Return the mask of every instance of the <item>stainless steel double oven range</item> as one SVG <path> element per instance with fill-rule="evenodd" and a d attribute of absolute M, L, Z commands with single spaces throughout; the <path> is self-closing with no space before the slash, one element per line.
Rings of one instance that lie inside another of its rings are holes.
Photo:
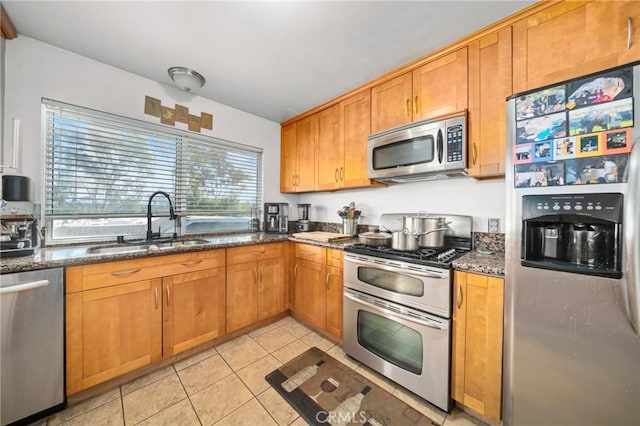
<path fill-rule="evenodd" d="M 452 291 L 453 283 L 452 262 L 470 251 L 472 246 L 472 217 L 439 214 L 434 216 L 445 217 L 451 229 L 446 231 L 444 247 L 435 248 L 422 248 L 417 251 L 405 252 L 382 247 L 371 247 L 359 244 L 345 247 L 344 264 L 344 296 L 343 345 L 345 353 L 442 409 L 449 412 L 453 404 L 450 395 L 450 366 L 452 323 Z M 401 229 L 401 217 L 415 214 L 382 214 L 380 225 L 393 231 Z"/>

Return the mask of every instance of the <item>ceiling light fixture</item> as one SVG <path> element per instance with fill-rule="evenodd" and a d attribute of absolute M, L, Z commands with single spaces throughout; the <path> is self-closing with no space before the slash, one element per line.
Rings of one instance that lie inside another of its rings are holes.
<path fill-rule="evenodd" d="M 168 69 L 168 73 L 171 78 L 179 87 L 188 92 L 195 88 L 196 89 L 201 87 L 205 84 L 206 80 L 202 75 L 195 71 L 188 68 L 182 67 L 172 67 Z"/>

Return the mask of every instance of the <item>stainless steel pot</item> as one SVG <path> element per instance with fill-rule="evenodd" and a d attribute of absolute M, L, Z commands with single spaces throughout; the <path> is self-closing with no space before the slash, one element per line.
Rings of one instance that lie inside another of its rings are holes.
<path fill-rule="evenodd" d="M 387 247 L 391 246 L 392 236 L 391 234 L 384 232 L 366 232 L 358 235 L 359 242 L 368 246 L 377 247 Z"/>
<path fill-rule="evenodd" d="M 444 237 L 447 230 L 450 229 L 444 217 L 429 217 L 425 222 L 425 227 L 424 232 L 420 235 L 418 243 L 420 247 L 426 247 L 435 248 L 444 246 Z"/>
<path fill-rule="evenodd" d="M 404 231 L 396 231 L 392 233 L 391 247 L 396 250 L 405 251 L 414 251 L 418 249 L 418 243 L 419 235 L 415 235 L 403 232 Z"/>
<path fill-rule="evenodd" d="M 407 234 L 419 235 L 427 231 L 427 223 L 429 218 L 426 213 L 419 212 L 416 216 L 405 216 L 402 218 L 403 222 L 403 231 Z"/>

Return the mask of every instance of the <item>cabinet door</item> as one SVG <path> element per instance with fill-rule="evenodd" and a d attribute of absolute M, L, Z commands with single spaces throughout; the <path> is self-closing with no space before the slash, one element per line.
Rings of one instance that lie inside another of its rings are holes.
<path fill-rule="evenodd" d="M 296 133 L 296 123 L 293 123 L 281 128 L 281 163 L 280 188 L 281 192 L 296 192 L 295 182 L 297 171 L 297 156 Z"/>
<path fill-rule="evenodd" d="M 163 329 L 163 356 L 170 356 L 201 344 L 225 333 L 225 267 L 211 269 L 167 277 L 162 279 L 164 304 L 163 311 L 164 324 Z"/>
<path fill-rule="evenodd" d="M 503 323 L 503 279 L 468 273 L 455 272 L 455 280 L 453 350 L 454 358 L 452 374 L 453 380 L 452 386 L 453 398 L 466 406 L 495 421 L 500 421 L 501 401 Z"/>
<path fill-rule="evenodd" d="M 257 300 L 257 319 L 260 320 L 267 318 L 287 310 L 286 298 L 287 294 L 284 264 L 282 257 L 278 258 L 262 260 L 258 262 L 258 277 Z"/>
<path fill-rule="evenodd" d="M 511 57 L 511 27 L 487 36 L 475 42 L 468 47 L 469 55 L 469 104 L 468 161 L 469 175 L 475 177 L 488 177 L 504 175 L 504 170 L 506 135 L 506 104 L 505 100 L 511 93 L 512 86 Z"/>
<path fill-rule="evenodd" d="M 326 330 L 333 335 L 342 339 L 343 301 L 343 269 L 331 266 L 327 266 L 326 280 L 327 292 L 327 309 Z"/>
<path fill-rule="evenodd" d="M 160 288 L 160 279 L 133 282 L 66 295 L 67 361 L 67 394 L 72 394 L 157 361 L 162 357 L 162 312 Z"/>
<path fill-rule="evenodd" d="M 435 117 L 464 110 L 468 108 L 467 55 L 467 48 L 465 47 L 426 64 L 413 71 L 413 106 L 414 110 L 413 121 Z"/>
<path fill-rule="evenodd" d="M 226 331 L 228 333 L 252 324 L 257 321 L 258 279 L 258 262 L 250 262 L 227 266 L 226 318 Z"/>
<path fill-rule="evenodd" d="M 621 43 L 626 47 L 626 20 L 618 19 L 618 2 L 594 1 L 589 3 L 581 2 L 561 2 L 514 24 L 513 43 L 514 93 L 543 86 L 609 68 L 618 64 L 618 50 Z M 625 33 L 624 42 L 619 43 L 618 39 L 621 32 Z M 630 9 L 637 8 L 637 3 Z"/>
<path fill-rule="evenodd" d="M 368 137 L 371 132 L 371 91 L 368 89 L 353 95 L 340 103 L 342 112 L 344 155 L 344 167 L 340 172 L 341 181 L 344 188 L 351 188 L 367 186 L 373 183 L 367 176 L 368 172 L 367 167 L 367 151 Z"/>
<path fill-rule="evenodd" d="M 637 0 L 628 0 L 617 3 L 618 14 L 617 23 L 617 27 L 619 32 L 618 37 L 618 64 L 622 65 L 640 60 L 640 5 Z"/>
<path fill-rule="evenodd" d="M 315 145 L 315 155 L 317 179 L 315 190 L 329 190 L 336 189 L 342 186 L 341 177 L 341 172 L 344 166 L 344 146 L 341 131 L 340 108 L 339 103 L 316 114 L 317 120 L 317 137 Z"/>
<path fill-rule="evenodd" d="M 297 259 L 294 268 L 294 309 L 297 316 L 315 326 L 321 329 L 325 329 L 326 325 L 326 299 L 325 276 L 326 266 L 322 263 L 318 263 Z"/>
<path fill-rule="evenodd" d="M 371 93 L 372 100 L 371 111 L 371 132 L 374 133 L 408 123 L 413 120 L 412 107 L 412 74 L 409 72 L 372 88 Z"/>
<path fill-rule="evenodd" d="M 315 140 L 317 131 L 316 127 L 317 123 L 316 115 L 312 115 L 297 122 L 296 127 L 297 163 L 296 180 L 296 192 L 307 191 L 313 191 L 315 188 Z"/>

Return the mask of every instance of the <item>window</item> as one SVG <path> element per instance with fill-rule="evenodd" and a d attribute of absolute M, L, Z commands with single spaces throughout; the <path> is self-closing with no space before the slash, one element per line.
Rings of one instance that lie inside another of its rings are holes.
<path fill-rule="evenodd" d="M 249 230 L 250 210 L 262 204 L 262 149 L 182 131 L 50 100 L 43 98 L 44 137 L 46 145 L 45 188 L 44 214 L 48 242 L 104 240 L 121 235 L 133 238 L 144 238 L 147 228 L 146 216 L 149 197 L 154 191 L 164 191 L 170 195 L 179 221 L 169 221 L 169 202 L 163 197 L 155 197 L 152 204 L 153 220 L 153 231 L 171 234 L 175 229 L 179 234 L 210 233 Z"/>

